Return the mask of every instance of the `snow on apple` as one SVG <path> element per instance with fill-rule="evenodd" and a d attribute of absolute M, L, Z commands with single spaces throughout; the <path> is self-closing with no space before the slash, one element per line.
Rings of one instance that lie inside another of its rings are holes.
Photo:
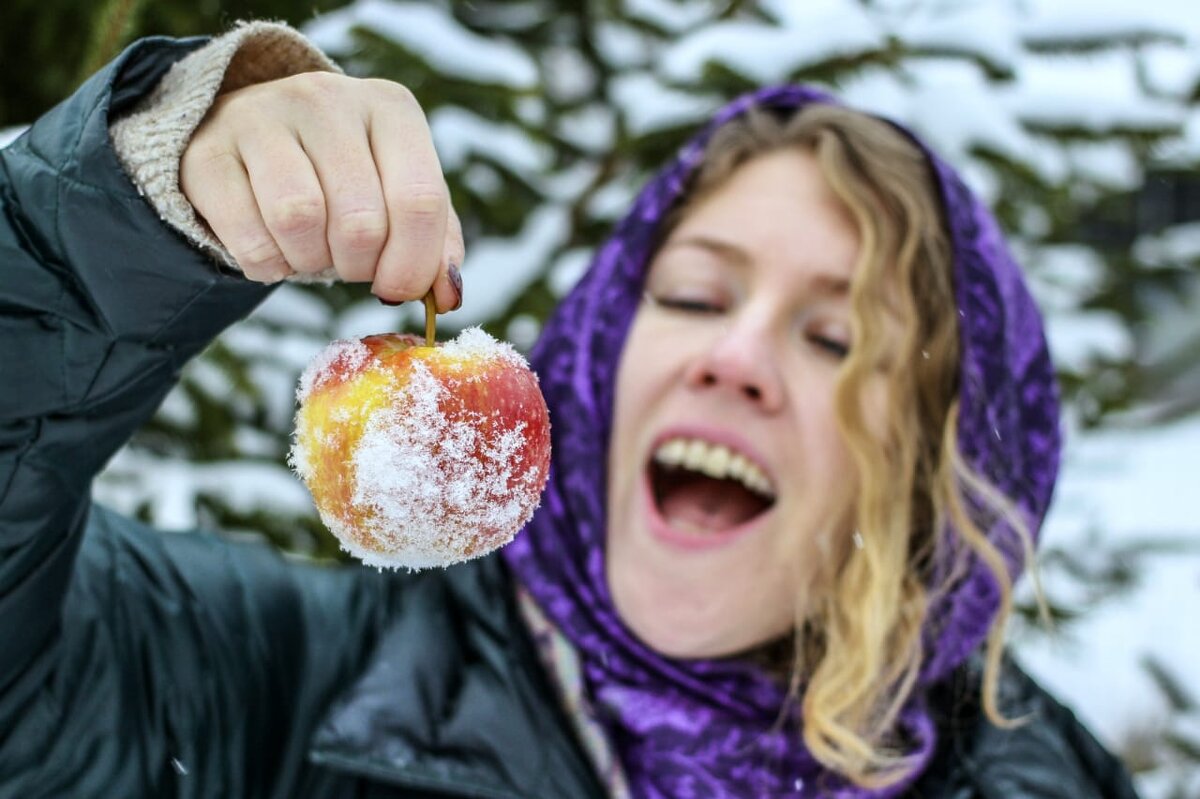
<path fill-rule="evenodd" d="M 487 554 L 512 540 L 537 508 L 549 471 L 550 439 L 548 411 L 536 377 L 517 351 L 477 328 L 468 328 L 452 341 L 431 347 L 411 334 L 385 334 L 332 342 L 301 375 L 291 464 L 308 488 L 323 521 L 345 550 L 369 565 L 416 569 L 448 565 Z"/>

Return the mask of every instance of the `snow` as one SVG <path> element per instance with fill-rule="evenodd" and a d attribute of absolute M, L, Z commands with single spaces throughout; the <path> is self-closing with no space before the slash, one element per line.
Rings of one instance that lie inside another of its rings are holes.
<path fill-rule="evenodd" d="M 594 38 L 597 49 L 603 56 L 606 63 L 614 67 L 624 70 L 641 67 L 648 63 L 653 51 L 647 37 L 630 25 L 607 21 L 600 21 L 595 26 Z"/>
<path fill-rule="evenodd" d="M 635 182 L 622 175 L 602 186 L 590 197 L 587 206 L 588 215 L 593 219 L 604 220 L 614 222 L 620 219 L 628 209 L 636 197 Z"/>
<path fill-rule="evenodd" d="M 584 274 L 591 261 L 593 254 L 589 248 L 574 248 L 561 254 L 551 266 L 548 275 L 548 281 L 549 287 L 554 296 L 561 298 L 567 294 Z"/>
<path fill-rule="evenodd" d="M 584 100 L 596 92 L 599 77 L 591 63 L 576 49 L 565 46 L 556 46 L 548 49 L 540 55 L 544 70 L 546 94 L 561 103 L 570 103 Z"/>
<path fill-rule="evenodd" d="M 566 240 L 569 222 L 567 209 L 552 205 L 544 205 L 532 214 L 518 235 L 510 239 L 490 237 L 478 240 L 469 247 L 462 270 L 464 285 L 464 303 L 460 309 L 439 318 L 439 325 L 454 330 L 481 324 L 501 314 L 534 281 L 540 277 L 554 250 Z"/>
<path fill-rule="evenodd" d="M 384 305 L 377 299 L 372 296 L 352 304 L 339 318 L 333 337 L 340 339 L 360 338 L 365 336 L 400 330 L 415 317 L 420 320 L 424 320 L 424 306 L 422 302 L 412 301 L 398 307 Z"/>
<path fill-rule="evenodd" d="M 1144 48 L 1141 57 L 1148 87 L 1155 92 L 1184 99 L 1200 81 L 1200 60 L 1194 52 L 1171 45 L 1153 45 Z"/>
<path fill-rule="evenodd" d="M 1138 86 L 1134 58 L 1128 53 L 1118 51 L 1099 54 L 1065 55 L 1037 58 L 1026 55 L 1019 64 L 1020 81 L 1001 95 L 1007 109 L 1023 122 L 1049 128 L 1081 129 L 1099 133 L 1116 130 L 1156 131 L 1179 125 L 1183 120 L 1183 113 L 1175 102 L 1147 97 Z"/>
<path fill-rule="evenodd" d="M 324 335 L 312 335 L 293 330 L 282 333 L 273 332 L 260 325 L 248 324 L 236 326 L 227 331 L 221 342 L 235 353 L 247 359 L 265 359 L 291 367 L 299 371 L 324 344 Z"/>
<path fill-rule="evenodd" d="M 0 148 L 3 148 L 16 139 L 26 130 L 28 126 L 12 126 L 14 127 L 0 128 Z"/>
<path fill-rule="evenodd" d="M 1011 70 L 1019 56 L 1020 48 L 1016 35 L 1016 22 L 1013 15 L 994 3 L 988 4 L 975 3 L 912 9 L 907 9 L 898 15 L 893 30 L 903 40 L 912 46 L 938 52 L 966 53 L 985 60 L 992 69 Z"/>
<path fill-rule="evenodd" d="M 336 55 L 353 52 L 354 45 L 351 33 L 354 27 L 368 28 L 388 38 L 429 63 L 439 74 L 471 81 L 528 89 L 537 85 L 538 69 L 532 59 L 517 46 L 497 36 L 485 37 L 477 35 L 457 23 L 445 9 L 423 3 L 382 0 L 359 0 L 350 6 L 317 17 L 304 28 L 305 34 L 320 47 Z"/>
<path fill-rule="evenodd" d="M 552 162 L 553 152 L 549 147 L 538 143 L 527 133 L 518 127 L 485 119 L 464 108 L 447 106 L 430 113 L 429 121 L 441 165 L 447 171 L 459 170 L 470 156 L 482 156 L 522 175 L 531 176 L 546 170 Z"/>
<path fill-rule="evenodd" d="M 95 499 L 121 512 L 132 514 L 142 505 L 148 506 L 156 527 L 172 531 L 196 529 L 201 523 L 196 499 L 201 495 L 216 496 L 237 512 L 248 513 L 259 511 L 283 515 L 306 516 L 312 514 L 312 503 L 306 490 L 286 468 L 274 462 L 243 460 L 224 462 L 194 463 L 152 455 L 126 448 L 118 452 L 108 467 L 104 477 L 95 483 L 93 493 Z M 137 475 L 154 474 L 154 480 L 135 479 Z"/>
<path fill-rule="evenodd" d="M 1142 664 L 1151 655 L 1200 697 L 1200 684 L 1194 664 L 1200 661 L 1200 635 L 1187 634 L 1200 592 L 1200 529 L 1195 522 L 1194 499 L 1198 486 L 1196 456 L 1200 451 L 1200 418 L 1190 418 L 1161 428 L 1078 433 L 1068 439 L 1063 469 L 1043 534 L 1042 551 L 1058 547 L 1079 554 L 1115 552 L 1122 563 L 1121 547 L 1149 541 L 1161 542 L 1161 552 L 1142 556 L 1142 564 L 1131 564 L 1140 575 L 1136 587 L 1098 607 L 1077 605 L 1083 616 L 1070 623 L 1060 638 L 1028 633 L 1017 642 L 1022 662 L 1082 717 L 1109 746 L 1117 746 L 1134 730 L 1167 714 L 1164 700 Z M 1071 589 L 1070 576 L 1057 570 L 1042 574 L 1051 598 Z"/>
<path fill-rule="evenodd" d="M 688 0 L 684 2 L 677 0 L 624 0 L 625 11 L 632 18 L 640 19 L 671 33 L 679 33 L 696 25 L 701 22 L 710 18 L 721 5 L 713 0 Z"/>
<path fill-rule="evenodd" d="M 557 133 L 563 140 L 586 152 L 598 154 L 604 153 L 613 147 L 615 140 L 616 123 L 613 107 L 609 105 L 594 103 L 559 116 Z"/>
<path fill-rule="evenodd" d="M 1151 268 L 1178 268 L 1196 264 L 1200 259 L 1200 221 L 1174 226 L 1154 235 L 1141 236 L 1134 244 L 1133 253 L 1140 263 Z"/>
<path fill-rule="evenodd" d="M 521 351 L 527 352 L 533 347 L 542 328 L 542 322 L 536 317 L 529 314 L 518 314 L 511 319 L 505 330 L 505 338 Z"/>
<path fill-rule="evenodd" d="M 1134 190 L 1140 185 L 1144 176 L 1132 151 L 1127 145 L 1117 142 L 1075 142 L 1065 147 L 1064 158 L 1072 173 L 1080 179 L 1089 180 L 1113 190 Z"/>
<path fill-rule="evenodd" d="M 769 24 L 737 20 L 714 24 L 687 35 L 666 50 L 662 57 L 663 72 L 669 78 L 682 82 L 694 82 L 709 62 L 718 62 L 751 81 L 762 84 L 781 82 L 805 66 L 836 57 L 850 58 L 882 48 L 885 44 L 882 34 L 865 16 L 865 12 L 847 8 L 839 12 L 812 15 L 793 28 L 776 27 Z"/>
<path fill-rule="evenodd" d="M 249 318 L 277 326 L 318 333 L 325 330 L 330 323 L 333 315 L 330 307 L 310 290 L 288 283 L 284 283 L 271 293 L 267 299 L 255 309 Z"/>
<path fill-rule="evenodd" d="M 157 412 L 158 418 L 162 421 L 182 427 L 193 425 L 199 421 L 196 407 L 182 386 L 177 385 L 166 395 Z"/>
<path fill-rule="evenodd" d="M 669 89 L 651 74 L 639 72 L 621 75 L 612 81 L 611 90 L 613 98 L 624 111 L 628 130 L 633 136 L 641 136 L 659 130 L 695 124 L 715 111 L 721 104 L 720 98 Z"/>
<path fill-rule="evenodd" d="M 1177 11 L 1160 2 L 1131 2 L 1127 0 L 1039 0 L 1031 4 L 1033 12 L 1018 20 L 1020 35 L 1027 43 L 1045 46 L 1119 39 L 1132 42 L 1159 39 L 1180 41 Z"/>
<path fill-rule="evenodd" d="M 1095 361 L 1109 359 L 1118 360 L 1130 357 L 1133 351 L 1133 340 L 1122 319 L 1114 312 L 1103 310 L 1092 310 L 1069 313 L 1065 312 L 1046 317 L 1046 333 L 1052 357 L 1057 369 L 1082 373 Z"/>
<path fill-rule="evenodd" d="M 1030 287 L 1043 313 L 1048 313 L 1074 310 L 1097 293 L 1103 286 L 1105 266 L 1096 251 L 1083 245 L 1067 244 L 1041 246 L 1021 260 L 1027 265 Z"/>

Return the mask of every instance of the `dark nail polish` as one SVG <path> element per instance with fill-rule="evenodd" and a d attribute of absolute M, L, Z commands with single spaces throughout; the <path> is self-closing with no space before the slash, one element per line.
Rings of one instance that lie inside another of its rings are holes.
<path fill-rule="evenodd" d="M 386 306 L 391 307 L 396 307 L 402 305 L 404 301 L 392 301 L 386 300 L 382 298 L 378 298 L 380 303 Z"/>
<path fill-rule="evenodd" d="M 452 310 L 456 310 L 461 307 L 463 300 L 463 284 L 460 270 L 456 264 L 450 263 L 448 271 L 448 276 L 451 283 L 457 293 L 458 299 Z"/>

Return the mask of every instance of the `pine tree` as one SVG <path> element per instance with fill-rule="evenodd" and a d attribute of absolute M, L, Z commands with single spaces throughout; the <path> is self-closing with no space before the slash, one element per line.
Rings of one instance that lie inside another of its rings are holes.
<path fill-rule="evenodd" d="M 955 164 L 995 210 L 1011 237 L 1044 309 L 1067 397 L 1071 430 L 1157 423 L 1194 412 L 1200 330 L 1164 343 L 1160 321 L 1197 296 L 1195 232 L 1181 222 L 1200 215 L 1192 174 L 1200 154 L 1185 134 L 1200 88 L 1186 67 L 1192 40 L 1171 20 L 1133 13 L 1085 18 L 1008 0 L 973 3 L 828 0 L 819 3 L 653 0 L 414 2 L 361 1 L 309 23 L 308 32 L 352 73 L 397 79 L 411 88 L 426 109 L 468 241 L 467 305 L 440 322 L 446 330 L 477 323 L 525 348 L 642 182 L 707 115 L 736 94 L 766 83 L 803 82 L 826 87 L 849 102 L 909 124 Z M 313 289 L 288 286 L 191 366 L 157 417 L 116 460 L 102 482 L 102 496 L 161 525 L 212 525 L 263 532 L 284 549 L 337 558 L 338 554 L 285 465 L 296 375 L 328 339 L 420 325 L 420 308 L 383 308 L 360 287 Z M 1103 525 L 1085 549 L 1051 545 L 1044 551 L 1048 598 L 1064 631 L 1092 602 L 1107 601 L 1136 585 L 1139 566 L 1168 548 L 1194 553 L 1188 540 L 1105 543 Z M 1123 753 L 1160 796 L 1184 796 L 1200 743 L 1194 729 L 1174 722 L 1123 741 Z M 1195 700 L 1162 663 L 1147 666 L 1181 720 L 1196 717 Z M 1165 195 L 1192 196 L 1191 204 L 1164 201 Z M 1017 644 L 1038 634 L 1022 627 Z"/>

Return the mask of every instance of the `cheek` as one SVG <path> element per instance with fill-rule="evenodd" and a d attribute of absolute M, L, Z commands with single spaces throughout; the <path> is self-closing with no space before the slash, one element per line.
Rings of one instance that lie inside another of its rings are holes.
<path fill-rule="evenodd" d="M 654 353 L 648 350 L 643 324 L 639 324 L 640 313 L 634 321 L 624 346 L 615 377 L 613 411 L 608 452 L 608 492 L 610 501 L 628 501 L 630 488 L 627 484 L 640 473 L 641 467 L 637 457 L 639 432 L 642 428 L 643 416 L 653 390 L 655 376 Z"/>

